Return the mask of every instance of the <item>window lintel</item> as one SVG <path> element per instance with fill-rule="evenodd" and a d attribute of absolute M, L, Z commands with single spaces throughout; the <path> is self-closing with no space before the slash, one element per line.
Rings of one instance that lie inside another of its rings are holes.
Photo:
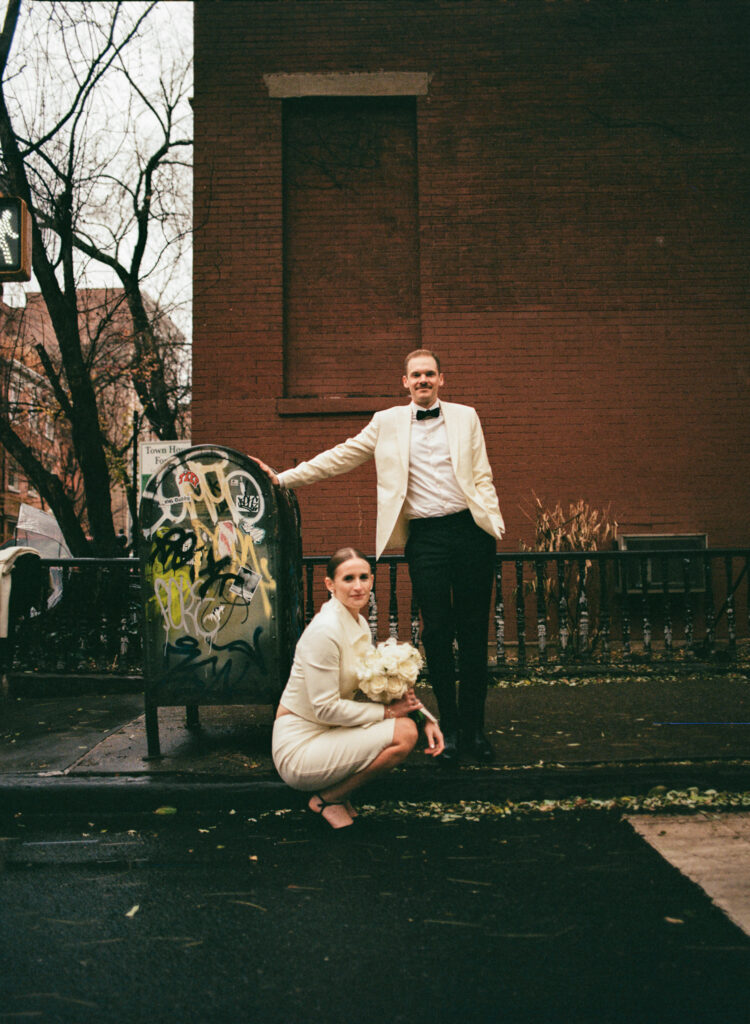
<path fill-rule="evenodd" d="M 375 72 L 273 73 L 262 76 L 270 98 L 282 99 L 315 96 L 419 96 L 427 94 L 430 76 L 424 72 L 379 71 Z"/>

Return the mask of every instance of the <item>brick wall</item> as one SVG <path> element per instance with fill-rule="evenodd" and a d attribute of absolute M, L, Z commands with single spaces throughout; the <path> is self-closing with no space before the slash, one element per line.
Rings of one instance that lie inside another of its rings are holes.
<path fill-rule="evenodd" d="M 288 396 L 379 395 L 392 384 L 394 365 L 420 344 L 420 276 L 418 232 L 416 144 L 416 106 L 414 97 L 324 97 L 284 101 L 284 292 L 285 392 Z"/>
<path fill-rule="evenodd" d="M 551 504 L 582 498 L 611 509 L 623 532 L 707 532 L 710 544 L 748 544 L 749 347 L 748 342 L 748 36 L 750 5 L 742 1 L 634 4 L 604 0 L 597 3 L 496 2 L 215 2 L 196 0 L 196 204 L 193 440 L 231 445 L 283 469 L 358 431 L 374 408 L 401 399 L 400 367 L 395 359 L 390 380 L 366 401 L 313 397 L 300 409 L 285 392 L 282 137 L 282 100 L 269 98 L 263 75 L 308 72 L 414 71 L 429 74 L 429 90 L 416 99 L 421 340 L 442 354 L 446 398 L 476 405 L 482 420 L 512 549 L 531 532 L 522 512 L 534 491 Z M 374 471 L 368 465 L 348 476 L 299 491 L 306 553 L 325 553 L 346 541 L 374 549 Z M 340 345 L 350 313 L 343 289 L 333 311 L 343 326 L 315 348 L 316 363 L 342 369 L 334 393 L 369 368 Z"/>

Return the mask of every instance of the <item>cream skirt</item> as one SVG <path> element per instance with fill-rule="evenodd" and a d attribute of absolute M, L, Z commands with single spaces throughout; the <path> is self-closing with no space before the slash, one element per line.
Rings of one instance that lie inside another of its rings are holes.
<path fill-rule="evenodd" d="M 285 783 L 294 789 L 310 791 L 331 786 L 369 765 L 393 740 L 395 719 L 386 719 L 363 726 L 347 727 L 330 727 L 308 721 L 294 714 L 288 714 L 275 719 L 272 740 L 272 754 L 275 767 Z"/>

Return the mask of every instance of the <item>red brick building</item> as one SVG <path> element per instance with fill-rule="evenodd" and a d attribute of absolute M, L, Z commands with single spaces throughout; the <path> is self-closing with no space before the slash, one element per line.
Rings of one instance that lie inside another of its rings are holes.
<path fill-rule="evenodd" d="M 68 494 L 76 501 L 81 517 L 86 521 L 81 474 L 72 443 L 70 421 L 60 413 L 58 404 L 36 348 L 42 345 L 55 366 L 60 360 L 56 337 L 42 293 L 26 290 L 23 305 L 7 305 L 0 290 L 0 403 L 15 431 L 41 462 L 64 482 Z M 133 413 L 141 414 L 141 407 L 130 377 L 133 355 L 133 323 L 121 288 L 81 288 L 78 292 L 79 321 L 84 350 L 96 389 L 101 426 L 114 447 L 124 452 L 121 458 L 129 468 L 132 460 Z M 0 444 L 0 542 L 13 536 L 21 502 L 45 509 L 46 505 L 15 459 Z M 124 482 L 114 466 L 111 497 L 115 529 L 131 530 L 131 519 Z M 163 336 L 180 342 L 182 336 L 165 316 L 158 323 Z M 139 440 L 153 440 L 155 436 L 141 416 Z"/>
<path fill-rule="evenodd" d="M 749 544 L 750 347 L 748 343 L 750 4 L 737 0 L 632 4 L 622 0 L 411 2 L 400 0 L 197 0 L 195 7 L 195 302 L 193 440 L 231 445 L 283 469 L 359 431 L 374 410 L 403 400 L 401 358 L 415 346 L 433 347 L 443 359 L 446 398 L 475 405 L 481 417 L 508 532 L 505 547 L 513 549 L 532 532 L 524 513 L 534 491 L 551 504 L 579 499 L 610 509 L 625 534 L 707 534 L 710 546 Z M 373 550 L 375 474 L 372 465 L 300 492 L 305 554 L 324 553 L 347 541 Z"/>
<path fill-rule="evenodd" d="M 34 344 L 47 342 L 52 332 L 48 314 L 39 293 L 27 293 L 26 306 L 7 305 L 0 289 L 0 402 L 7 403 L 8 419 L 23 441 L 31 446 L 49 469 L 67 479 L 73 489 L 77 481 L 65 471 L 70 464 L 71 441 L 69 433 L 55 416 L 55 402 Z M 45 510 L 45 504 L 36 488 L 10 453 L 0 443 L 0 543 L 13 538 L 22 504 Z"/>

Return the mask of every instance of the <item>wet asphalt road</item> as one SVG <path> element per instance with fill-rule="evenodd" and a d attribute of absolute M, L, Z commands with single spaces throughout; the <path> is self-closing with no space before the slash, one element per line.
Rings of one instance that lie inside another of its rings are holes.
<path fill-rule="evenodd" d="M 750 941 L 699 889 L 664 861 L 616 814 L 597 812 L 520 816 L 453 822 L 392 815 L 360 817 L 353 829 L 338 835 L 300 812 L 252 819 L 245 813 L 191 811 L 168 815 L 133 813 L 91 818 L 24 815 L 0 821 L 0 898 L 3 940 L 0 946 L 1 1021 L 94 1022 L 297 1024 L 304 1022 L 483 1022 L 747 1024 Z"/>

